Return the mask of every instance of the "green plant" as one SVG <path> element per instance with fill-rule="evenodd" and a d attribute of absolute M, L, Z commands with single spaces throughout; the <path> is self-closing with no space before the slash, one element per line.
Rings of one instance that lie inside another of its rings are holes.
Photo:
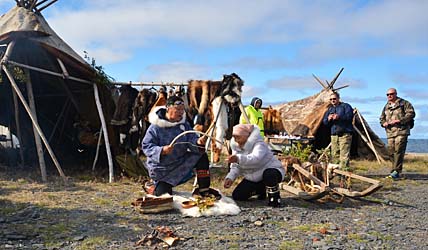
<path fill-rule="evenodd" d="M 88 53 L 89 52 L 84 51 L 84 57 L 95 71 L 96 73 L 95 78 L 93 79 L 95 83 L 103 84 L 108 86 L 112 85 L 112 82 L 116 80 L 115 79 L 107 74 L 102 66 L 96 64 L 95 58 L 89 56 Z"/>
<path fill-rule="evenodd" d="M 310 154 L 311 156 L 312 150 L 312 145 L 307 145 L 303 146 L 300 142 L 297 143 L 292 145 L 291 147 L 284 149 L 283 153 L 286 155 L 289 155 L 299 159 L 302 162 L 308 161 Z"/>

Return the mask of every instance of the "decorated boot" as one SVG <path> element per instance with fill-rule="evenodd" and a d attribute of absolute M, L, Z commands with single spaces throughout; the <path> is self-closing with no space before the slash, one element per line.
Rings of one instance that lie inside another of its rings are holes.
<path fill-rule="evenodd" d="M 271 186 L 273 187 L 267 186 L 267 187 L 268 205 L 272 207 L 279 207 L 281 202 L 280 192 L 279 190 L 279 186 L 277 185 L 275 186 Z"/>
<path fill-rule="evenodd" d="M 209 197 L 213 197 L 220 201 L 221 197 L 221 194 L 216 190 L 212 188 L 210 188 L 210 174 L 209 170 L 196 170 L 197 176 L 197 181 L 198 187 L 193 190 L 192 192 L 192 196 Z"/>

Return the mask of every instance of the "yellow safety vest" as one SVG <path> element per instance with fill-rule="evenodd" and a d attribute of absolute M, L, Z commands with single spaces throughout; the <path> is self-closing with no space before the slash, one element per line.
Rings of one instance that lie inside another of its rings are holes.
<path fill-rule="evenodd" d="M 264 121 L 263 114 L 260 110 L 256 110 L 252 105 L 248 105 L 245 109 L 245 111 L 249 119 L 251 125 L 252 124 L 256 125 L 259 127 L 261 136 L 264 137 Z M 241 114 L 240 120 L 240 124 L 245 124 L 247 123 L 243 114 Z"/>

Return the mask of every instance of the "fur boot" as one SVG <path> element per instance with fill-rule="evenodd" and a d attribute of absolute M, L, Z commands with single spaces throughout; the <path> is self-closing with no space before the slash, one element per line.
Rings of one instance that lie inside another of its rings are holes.
<path fill-rule="evenodd" d="M 275 185 L 277 186 L 271 186 L 273 187 L 267 186 L 267 187 L 268 205 L 274 207 L 279 207 L 281 202 L 280 192 L 279 189 L 279 185 Z"/>

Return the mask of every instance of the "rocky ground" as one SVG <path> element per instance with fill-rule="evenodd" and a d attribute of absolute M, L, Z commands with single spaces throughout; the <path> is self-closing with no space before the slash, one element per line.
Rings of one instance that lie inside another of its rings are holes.
<path fill-rule="evenodd" d="M 279 208 L 271 208 L 266 206 L 264 201 L 240 202 L 241 214 L 234 216 L 187 218 L 175 211 L 158 214 L 138 214 L 129 203 L 143 195 L 140 183 L 127 179 L 111 184 L 100 181 L 86 181 L 82 177 L 71 179 L 67 185 L 56 179 L 47 184 L 34 182 L 22 172 L 11 175 L 0 169 L 0 249 L 163 249 L 162 244 L 153 244 L 149 246 L 147 242 L 138 246 L 137 242 L 152 233 L 158 226 L 167 226 L 181 239 L 168 249 L 428 249 L 426 238 L 428 234 L 428 213 L 427 176 L 422 174 L 409 174 L 406 179 L 395 181 L 384 181 L 384 187 L 372 195 L 361 199 L 345 199 L 341 204 L 327 200 L 310 202 L 296 199 L 286 193 L 282 193 L 283 206 Z M 214 186 L 220 186 L 219 182 L 213 182 Z M 224 191 L 229 196 L 231 191 Z"/>

